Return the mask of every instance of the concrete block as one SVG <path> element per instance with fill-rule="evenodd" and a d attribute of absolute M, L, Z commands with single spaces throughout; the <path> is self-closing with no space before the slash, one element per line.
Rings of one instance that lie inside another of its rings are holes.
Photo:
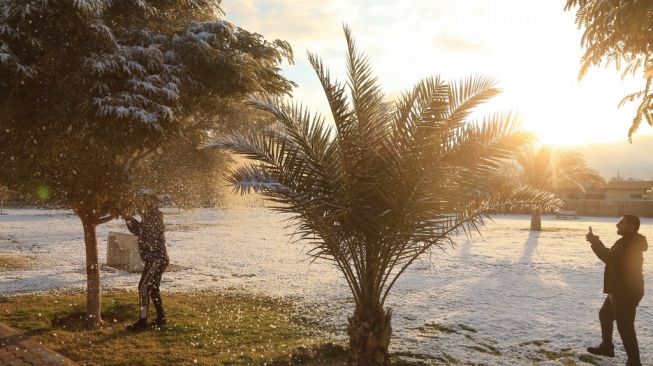
<path fill-rule="evenodd" d="M 110 231 L 108 235 L 107 248 L 107 265 L 116 268 L 122 269 L 131 272 L 139 272 L 143 270 L 144 264 L 140 258 L 138 248 L 138 238 L 135 236 L 130 234 Z"/>

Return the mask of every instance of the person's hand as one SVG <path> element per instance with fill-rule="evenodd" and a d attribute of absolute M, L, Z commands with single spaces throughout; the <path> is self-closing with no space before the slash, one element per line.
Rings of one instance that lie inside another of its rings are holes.
<path fill-rule="evenodd" d="M 599 236 L 595 235 L 592 233 L 587 233 L 586 236 L 586 241 L 591 242 L 589 243 L 594 243 L 598 241 L 599 241 Z"/>
<path fill-rule="evenodd" d="M 128 208 L 123 208 L 121 211 L 120 216 L 127 221 L 131 220 L 133 217 L 135 213 L 135 211 L 133 207 L 126 207 Z"/>

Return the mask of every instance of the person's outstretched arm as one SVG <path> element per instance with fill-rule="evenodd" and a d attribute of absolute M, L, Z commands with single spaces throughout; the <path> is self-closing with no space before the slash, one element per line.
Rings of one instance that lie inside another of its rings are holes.
<path fill-rule="evenodd" d="M 614 245 L 610 248 L 605 247 L 605 245 L 600 241 L 598 236 L 594 236 L 594 239 L 590 240 L 591 246 L 592 249 L 598 258 L 605 263 L 612 263 L 622 256 L 623 252 L 623 244 L 619 241 Z"/>

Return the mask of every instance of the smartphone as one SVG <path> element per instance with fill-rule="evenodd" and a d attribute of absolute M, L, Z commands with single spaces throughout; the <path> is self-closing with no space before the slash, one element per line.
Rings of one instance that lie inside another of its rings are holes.
<path fill-rule="evenodd" d="M 589 225 L 589 234 L 593 234 L 592 229 L 591 225 L 590 227 Z"/>

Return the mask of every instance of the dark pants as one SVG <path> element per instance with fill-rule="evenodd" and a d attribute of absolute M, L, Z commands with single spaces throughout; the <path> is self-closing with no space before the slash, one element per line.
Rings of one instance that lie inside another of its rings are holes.
<path fill-rule="evenodd" d="M 603 345 L 612 345 L 613 329 L 613 322 L 616 320 L 619 333 L 624 347 L 627 354 L 629 363 L 636 365 L 640 364 L 639 348 L 634 325 L 636 314 L 636 309 L 642 297 L 643 296 L 624 296 L 608 295 L 599 313 L 602 332 Z"/>
<path fill-rule="evenodd" d="M 149 303 L 149 298 L 151 298 L 156 310 L 157 315 L 157 319 L 164 319 L 165 317 L 162 300 L 160 294 L 160 284 L 163 273 L 168 264 L 168 261 L 164 259 L 159 259 L 152 261 L 146 261 L 139 284 L 139 292 L 140 314 L 141 319 L 147 318 Z"/>

